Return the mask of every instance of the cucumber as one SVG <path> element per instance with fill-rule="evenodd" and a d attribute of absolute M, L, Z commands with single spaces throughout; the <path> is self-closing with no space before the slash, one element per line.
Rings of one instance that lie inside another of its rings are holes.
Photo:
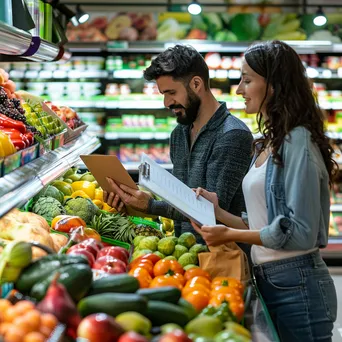
<path fill-rule="evenodd" d="M 59 273 L 58 283 L 63 284 L 73 300 L 78 301 L 85 296 L 89 289 L 91 285 L 92 281 L 92 273 L 91 269 L 89 265 L 81 264 L 77 264 L 71 265 L 64 266 L 60 268 L 54 272 L 48 277 L 42 281 L 35 284 L 31 289 L 30 296 L 38 300 L 39 301 L 43 299 L 52 281 L 57 273 Z"/>
<path fill-rule="evenodd" d="M 188 316 L 189 320 L 191 320 L 197 316 L 198 314 L 198 313 L 194 306 L 189 302 L 183 298 L 180 298 L 177 304 L 178 304 L 178 306 L 182 307 L 185 312 Z"/>
<path fill-rule="evenodd" d="M 54 254 L 52 255 L 48 255 L 39 259 L 33 263 L 23 270 L 20 276 L 15 285 L 16 289 L 20 292 L 24 293 L 28 293 L 35 284 L 42 281 L 52 274 L 52 272 L 62 267 L 67 265 L 82 264 L 88 265 L 87 259 L 82 256 L 73 256 L 62 254 Z"/>
<path fill-rule="evenodd" d="M 151 320 L 153 326 L 161 326 L 168 323 L 174 323 L 179 325 L 182 327 L 186 325 L 189 321 L 188 316 L 184 310 L 184 309 L 174 304 L 160 301 L 154 301 L 152 300 L 148 302 L 147 311 L 148 312 L 144 315 Z"/>
<path fill-rule="evenodd" d="M 139 288 L 139 281 L 134 277 L 127 274 L 118 274 L 116 275 L 112 275 L 98 279 L 93 282 L 88 294 L 88 295 L 92 295 L 104 293 L 132 293 L 136 292 Z"/>
<path fill-rule="evenodd" d="M 147 308 L 147 302 L 146 298 L 141 296 L 137 294 L 121 293 L 105 293 L 89 296 L 81 299 L 77 306 L 78 310 L 83 317 L 93 313 L 105 313 L 114 317 L 124 312 L 130 311 L 134 311 L 139 313 L 145 315 Z"/>
<path fill-rule="evenodd" d="M 177 304 L 181 296 L 181 292 L 178 288 L 170 286 L 165 286 L 167 287 L 153 288 L 147 288 L 139 289 L 136 293 L 145 297 L 149 300 L 153 300 L 167 302 L 175 304 Z"/>

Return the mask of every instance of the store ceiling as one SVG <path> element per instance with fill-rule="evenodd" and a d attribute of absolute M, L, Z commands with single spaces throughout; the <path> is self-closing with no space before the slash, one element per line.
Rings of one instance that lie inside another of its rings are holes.
<path fill-rule="evenodd" d="M 113 0 L 60 0 L 60 2 L 72 6 L 78 4 L 82 5 L 83 8 L 88 11 L 111 11 L 115 12 L 122 11 L 157 12 L 162 12 L 167 10 L 168 0 Z M 309 13 L 314 12 L 318 9 L 314 5 L 323 5 L 325 11 L 329 12 L 336 11 L 336 8 L 329 8 L 329 6 L 339 6 L 342 12 L 342 0 L 324 0 L 322 4 L 322 0 L 273 0 L 272 4 L 284 4 L 288 5 L 283 9 L 292 12 L 302 12 L 302 6 L 304 1 L 308 5 L 307 12 Z M 198 0 L 203 6 L 203 11 L 210 12 L 215 12 L 225 10 L 227 9 L 227 4 L 232 5 L 244 5 L 257 4 L 263 2 L 263 0 Z M 172 5 L 188 5 L 192 0 L 172 0 Z M 292 3 L 295 7 L 289 7 Z"/>

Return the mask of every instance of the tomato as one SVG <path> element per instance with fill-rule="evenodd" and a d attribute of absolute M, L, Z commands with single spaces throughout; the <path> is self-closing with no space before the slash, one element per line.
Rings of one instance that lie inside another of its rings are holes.
<path fill-rule="evenodd" d="M 187 295 L 187 294 L 196 290 L 202 292 L 206 293 L 209 297 L 210 295 L 210 291 L 207 287 L 202 284 L 189 284 L 184 287 L 182 291 L 182 295 L 183 297 Z"/>
<path fill-rule="evenodd" d="M 173 276 L 169 275 L 161 275 L 156 277 L 152 280 L 152 281 L 150 285 L 151 288 L 160 287 L 171 286 L 179 288 L 181 291 L 183 286 L 179 280 Z"/>
<path fill-rule="evenodd" d="M 159 260 L 154 266 L 154 275 L 156 276 L 168 274 L 169 275 L 173 275 L 177 273 L 184 274 L 184 270 L 180 264 L 175 260 L 168 260 L 162 259 L 164 260 Z"/>
<path fill-rule="evenodd" d="M 191 269 L 185 272 L 184 277 L 186 282 L 193 278 L 197 276 L 201 276 L 205 277 L 209 280 L 211 280 L 211 278 L 208 272 L 200 268 L 191 268 Z"/>
<path fill-rule="evenodd" d="M 211 291 L 211 297 L 213 297 L 219 294 L 225 294 L 229 295 L 233 298 L 237 298 L 242 299 L 241 294 L 238 290 L 232 287 L 228 287 L 224 286 L 222 287 L 218 287 Z"/>
<path fill-rule="evenodd" d="M 138 267 L 130 271 L 129 272 L 128 274 L 133 276 L 139 281 L 140 287 L 141 288 L 147 288 L 149 287 L 151 282 L 152 282 L 152 278 L 149 273 L 145 268 L 142 267 Z"/>
<path fill-rule="evenodd" d="M 204 292 L 198 291 L 196 290 L 189 293 L 185 296 L 183 298 L 194 306 L 197 311 L 201 311 L 203 309 L 208 305 L 209 301 L 209 295 Z"/>
<path fill-rule="evenodd" d="M 153 265 L 158 261 L 160 260 L 160 257 L 154 254 L 150 253 L 139 257 L 135 259 L 130 263 L 129 268 L 132 268 L 137 264 L 143 261 L 144 263 L 147 260 L 151 262 L 152 262 Z"/>
<path fill-rule="evenodd" d="M 135 265 L 134 266 L 131 270 L 135 270 L 135 269 L 140 267 L 146 269 L 152 278 L 153 276 L 153 265 L 151 261 L 147 259 L 142 259 L 141 262 Z"/>
<path fill-rule="evenodd" d="M 238 279 L 231 277 L 217 277 L 213 279 L 212 284 L 212 289 L 215 289 L 219 287 L 232 287 L 238 290 L 240 293 L 242 295 L 244 291 L 244 286 Z"/>
<path fill-rule="evenodd" d="M 183 275 L 179 273 L 177 273 L 172 276 L 173 277 L 178 280 L 181 284 L 183 287 L 185 284 L 185 280 Z"/>
<path fill-rule="evenodd" d="M 239 322 L 243 317 L 244 313 L 244 304 L 242 300 L 231 300 L 229 303 L 230 310 L 231 310 L 234 315 L 235 315 Z"/>
<path fill-rule="evenodd" d="M 211 288 L 211 283 L 209 279 L 208 281 L 208 278 L 201 276 L 198 276 L 194 277 L 188 281 L 187 282 L 186 284 L 201 284 L 205 286 L 209 289 Z"/>

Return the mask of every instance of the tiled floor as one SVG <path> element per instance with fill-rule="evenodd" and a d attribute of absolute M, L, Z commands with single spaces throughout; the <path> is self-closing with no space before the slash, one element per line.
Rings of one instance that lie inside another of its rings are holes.
<path fill-rule="evenodd" d="M 338 301 L 338 310 L 337 321 L 336 319 L 333 335 L 333 342 L 342 342 L 342 268 L 332 267 L 329 269 L 334 280 L 337 293 Z"/>

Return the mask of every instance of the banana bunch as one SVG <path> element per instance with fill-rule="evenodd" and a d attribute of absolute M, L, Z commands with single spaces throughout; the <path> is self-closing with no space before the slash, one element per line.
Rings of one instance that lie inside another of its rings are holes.
<path fill-rule="evenodd" d="M 281 40 L 306 40 L 307 36 L 300 27 L 301 23 L 299 19 L 297 18 L 297 14 L 272 14 L 270 22 L 265 29 L 263 35 L 262 40 L 270 40 L 274 39 Z"/>
<path fill-rule="evenodd" d="M 4 248 L 0 256 L 0 284 L 14 282 L 17 280 L 23 268 L 24 268 L 30 264 L 32 260 L 32 251 L 31 244 L 23 241 L 10 241 Z"/>

